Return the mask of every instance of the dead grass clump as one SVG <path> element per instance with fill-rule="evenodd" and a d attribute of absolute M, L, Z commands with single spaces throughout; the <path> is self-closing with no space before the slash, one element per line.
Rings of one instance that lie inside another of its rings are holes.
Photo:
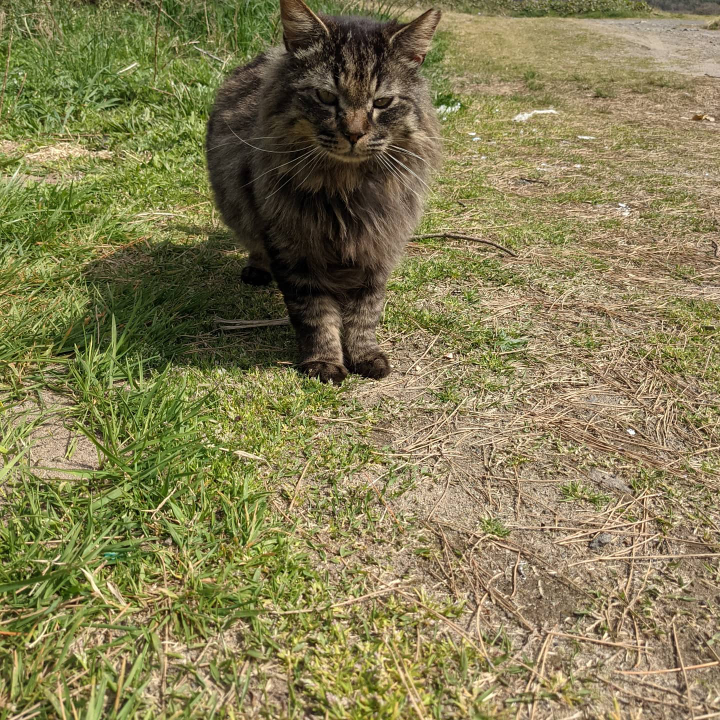
<path fill-rule="evenodd" d="M 72 143 L 61 143 L 56 145 L 47 146 L 26 155 L 25 159 L 31 162 L 42 164 L 52 163 L 69 159 L 82 158 L 90 158 L 102 160 L 108 160 L 113 157 L 113 153 L 107 150 L 93 151 Z"/>

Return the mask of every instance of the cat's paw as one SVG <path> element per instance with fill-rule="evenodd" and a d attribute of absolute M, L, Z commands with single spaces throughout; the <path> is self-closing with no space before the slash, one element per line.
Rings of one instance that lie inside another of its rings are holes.
<path fill-rule="evenodd" d="M 309 376 L 317 378 L 324 383 L 341 384 L 348 374 L 348 370 L 343 365 L 330 362 L 320 361 L 309 361 L 300 364 L 300 371 Z"/>
<path fill-rule="evenodd" d="M 384 378 L 390 374 L 391 370 L 390 364 L 387 356 L 379 350 L 369 354 L 361 360 L 352 363 L 350 366 L 351 371 L 368 378 L 376 379 L 380 379 Z"/>
<path fill-rule="evenodd" d="M 267 270 L 257 267 L 251 265 L 247 265 L 242 269 L 240 277 L 242 282 L 248 284 L 258 286 L 264 286 L 269 285 L 272 281 L 272 275 Z"/>

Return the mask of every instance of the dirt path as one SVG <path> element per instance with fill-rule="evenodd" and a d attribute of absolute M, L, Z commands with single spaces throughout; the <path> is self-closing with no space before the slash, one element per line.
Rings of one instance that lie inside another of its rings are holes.
<path fill-rule="evenodd" d="M 631 19 L 609 19 L 607 20 L 582 20 L 578 22 L 592 31 L 611 35 L 627 42 L 624 50 L 627 54 L 657 61 L 668 69 L 685 74 L 696 76 L 708 75 L 720 78 L 720 32 L 705 29 L 708 22 L 700 20 L 655 19 L 651 20 Z"/>

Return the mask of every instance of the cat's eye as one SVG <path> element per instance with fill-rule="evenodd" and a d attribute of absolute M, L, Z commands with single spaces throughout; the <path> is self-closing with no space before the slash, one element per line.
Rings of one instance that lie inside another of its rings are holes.
<path fill-rule="evenodd" d="M 317 95 L 322 103 L 330 105 L 335 104 L 337 100 L 337 96 L 333 93 L 323 89 L 317 89 Z"/>
<path fill-rule="evenodd" d="M 374 101 L 374 107 L 379 109 L 383 109 L 388 107 L 391 103 L 393 99 L 392 97 L 384 97 L 380 98 L 376 98 Z"/>

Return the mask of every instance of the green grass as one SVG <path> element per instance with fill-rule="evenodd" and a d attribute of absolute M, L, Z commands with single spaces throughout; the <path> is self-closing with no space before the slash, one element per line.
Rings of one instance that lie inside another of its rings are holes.
<path fill-rule="evenodd" d="M 608 495 L 598 492 L 588 487 L 582 483 L 572 481 L 561 487 L 561 492 L 563 500 L 567 502 L 576 501 L 583 501 L 589 503 L 597 508 L 605 507 L 611 498 Z"/>

